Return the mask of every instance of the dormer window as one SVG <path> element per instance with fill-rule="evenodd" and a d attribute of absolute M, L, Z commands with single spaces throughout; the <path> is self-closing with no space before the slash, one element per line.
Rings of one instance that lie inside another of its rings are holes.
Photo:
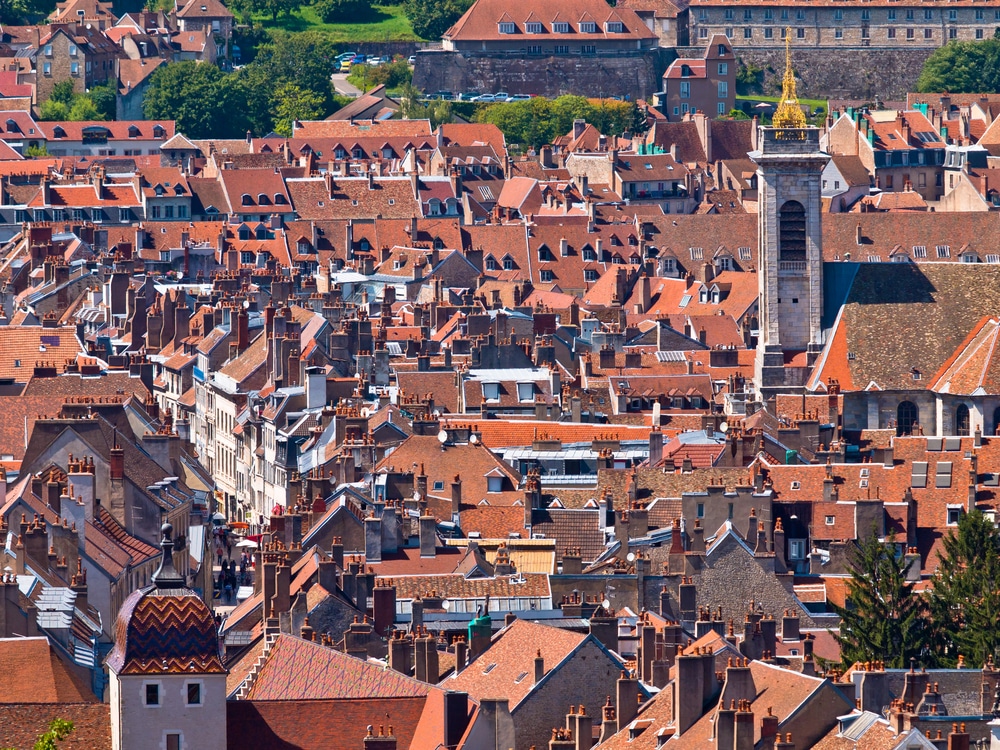
<path fill-rule="evenodd" d="M 623 23 L 620 21 L 609 21 L 605 23 L 605 31 L 608 33 L 623 33 Z"/>
<path fill-rule="evenodd" d="M 531 34 L 541 34 L 543 31 L 543 25 L 539 22 L 526 22 L 525 27 L 526 33 Z"/>
<path fill-rule="evenodd" d="M 569 22 L 554 22 L 552 25 L 552 32 L 558 34 L 565 34 L 569 33 Z"/>
<path fill-rule="evenodd" d="M 249 228 L 245 226 L 241 226 L 238 231 L 239 239 L 245 241 L 251 239 L 251 233 Z"/>
<path fill-rule="evenodd" d="M 267 232 L 266 228 L 262 226 L 258 226 L 255 231 L 255 239 L 259 240 L 263 240 L 267 239 Z"/>
<path fill-rule="evenodd" d="M 241 204 L 244 206 L 250 206 L 254 205 L 253 202 L 252 195 L 244 193 L 241 197 Z"/>
<path fill-rule="evenodd" d="M 337 146 L 334 153 L 336 159 L 342 159 L 346 158 L 347 151 L 341 146 Z"/>
<path fill-rule="evenodd" d="M 503 269 L 506 271 L 514 270 L 514 264 L 513 260 L 510 256 L 506 256 L 503 260 Z"/>
<path fill-rule="evenodd" d="M 153 135 L 155 139 L 161 139 L 165 137 L 166 133 L 165 129 L 159 125 L 155 125 L 153 128 Z"/>
<path fill-rule="evenodd" d="M 287 205 L 287 200 L 283 194 L 275 194 L 274 197 L 274 201 L 273 201 L 275 205 Z"/>
<path fill-rule="evenodd" d="M 7 132 L 16 133 L 21 131 L 20 127 L 15 120 L 8 118 L 5 123 L 5 125 Z"/>
<path fill-rule="evenodd" d="M 258 205 L 270 205 L 270 199 L 268 195 L 262 193 L 257 195 L 257 201 Z"/>
<path fill-rule="evenodd" d="M 360 159 L 364 158 L 365 154 L 364 150 L 359 145 L 352 150 L 352 156 L 356 159 Z"/>
<path fill-rule="evenodd" d="M 597 258 L 595 250 L 589 245 L 585 245 L 582 251 L 582 257 L 585 262 L 595 262 Z"/>
<path fill-rule="evenodd" d="M 53 130 L 53 137 L 57 139 L 61 139 L 67 137 L 65 130 L 60 126 L 56 126 Z"/>
<path fill-rule="evenodd" d="M 517 385 L 518 395 L 518 400 L 521 402 L 533 402 L 535 394 L 535 384 L 531 382 L 521 383 L 520 381 Z"/>
<path fill-rule="evenodd" d="M 500 34 L 515 34 L 515 24 L 512 22 L 500 22 L 498 25 L 498 30 Z"/>
<path fill-rule="evenodd" d="M 486 401 L 499 401 L 500 397 L 500 384 L 497 382 L 485 382 L 482 384 L 483 398 Z"/>
<path fill-rule="evenodd" d="M 134 125 L 130 125 L 128 129 L 128 137 L 133 139 L 139 137 L 140 131 L 138 127 Z"/>
<path fill-rule="evenodd" d="M 597 29 L 596 22 L 590 21 L 585 21 L 579 23 L 579 29 L 580 33 L 596 33 Z"/>
<path fill-rule="evenodd" d="M 490 271 L 494 271 L 498 270 L 498 266 L 496 261 L 494 257 L 488 256 L 485 261 L 486 269 Z"/>
<path fill-rule="evenodd" d="M 503 486 L 503 476 L 491 476 L 487 478 L 487 491 L 490 493 L 497 493 L 502 492 Z"/>

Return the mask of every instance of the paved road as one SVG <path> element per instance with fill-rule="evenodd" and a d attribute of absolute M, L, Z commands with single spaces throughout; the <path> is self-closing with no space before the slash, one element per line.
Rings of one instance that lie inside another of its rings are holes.
<path fill-rule="evenodd" d="M 347 81 L 347 74 L 341 73 L 334 73 L 331 77 L 337 94 L 354 98 L 359 97 L 363 92 L 352 84 Z"/>

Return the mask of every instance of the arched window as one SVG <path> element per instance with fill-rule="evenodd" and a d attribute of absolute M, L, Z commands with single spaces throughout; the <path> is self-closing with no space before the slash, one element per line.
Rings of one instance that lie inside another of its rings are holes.
<path fill-rule="evenodd" d="M 779 261 L 806 261 L 806 219 L 805 210 L 802 204 L 796 201 L 788 201 L 782 205 L 779 211 Z"/>
<path fill-rule="evenodd" d="M 901 401 L 897 408 L 897 435 L 907 435 L 911 434 L 913 427 L 918 421 L 918 414 L 916 406 L 911 401 Z"/>
<path fill-rule="evenodd" d="M 955 435 L 966 436 L 970 434 L 970 414 L 968 406 L 964 404 L 960 404 L 956 409 L 955 414 Z"/>

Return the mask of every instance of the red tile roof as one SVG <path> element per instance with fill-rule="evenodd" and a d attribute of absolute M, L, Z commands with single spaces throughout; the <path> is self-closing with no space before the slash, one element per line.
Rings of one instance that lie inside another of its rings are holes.
<path fill-rule="evenodd" d="M 255 701 L 268 701 L 350 699 L 388 699 L 402 697 L 425 697 L 432 688 L 428 685 L 393 670 L 389 670 L 311 641 L 288 635 L 280 635 L 272 646 L 252 683 L 247 699 Z"/>

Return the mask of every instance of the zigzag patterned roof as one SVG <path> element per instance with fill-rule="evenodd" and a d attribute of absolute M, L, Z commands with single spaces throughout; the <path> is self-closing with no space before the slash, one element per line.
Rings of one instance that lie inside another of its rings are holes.
<path fill-rule="evenodd" d="M 225 669 L 220 658 L 216 625 L 211 612 L 205 603 L 190 589 L 160 589 L 153 586 L 132 592 L 119 612 L 115 628 L 115 646 L 108 658 L 108 666 L 118 674 L 178 673 L 224 673 Z"/>

